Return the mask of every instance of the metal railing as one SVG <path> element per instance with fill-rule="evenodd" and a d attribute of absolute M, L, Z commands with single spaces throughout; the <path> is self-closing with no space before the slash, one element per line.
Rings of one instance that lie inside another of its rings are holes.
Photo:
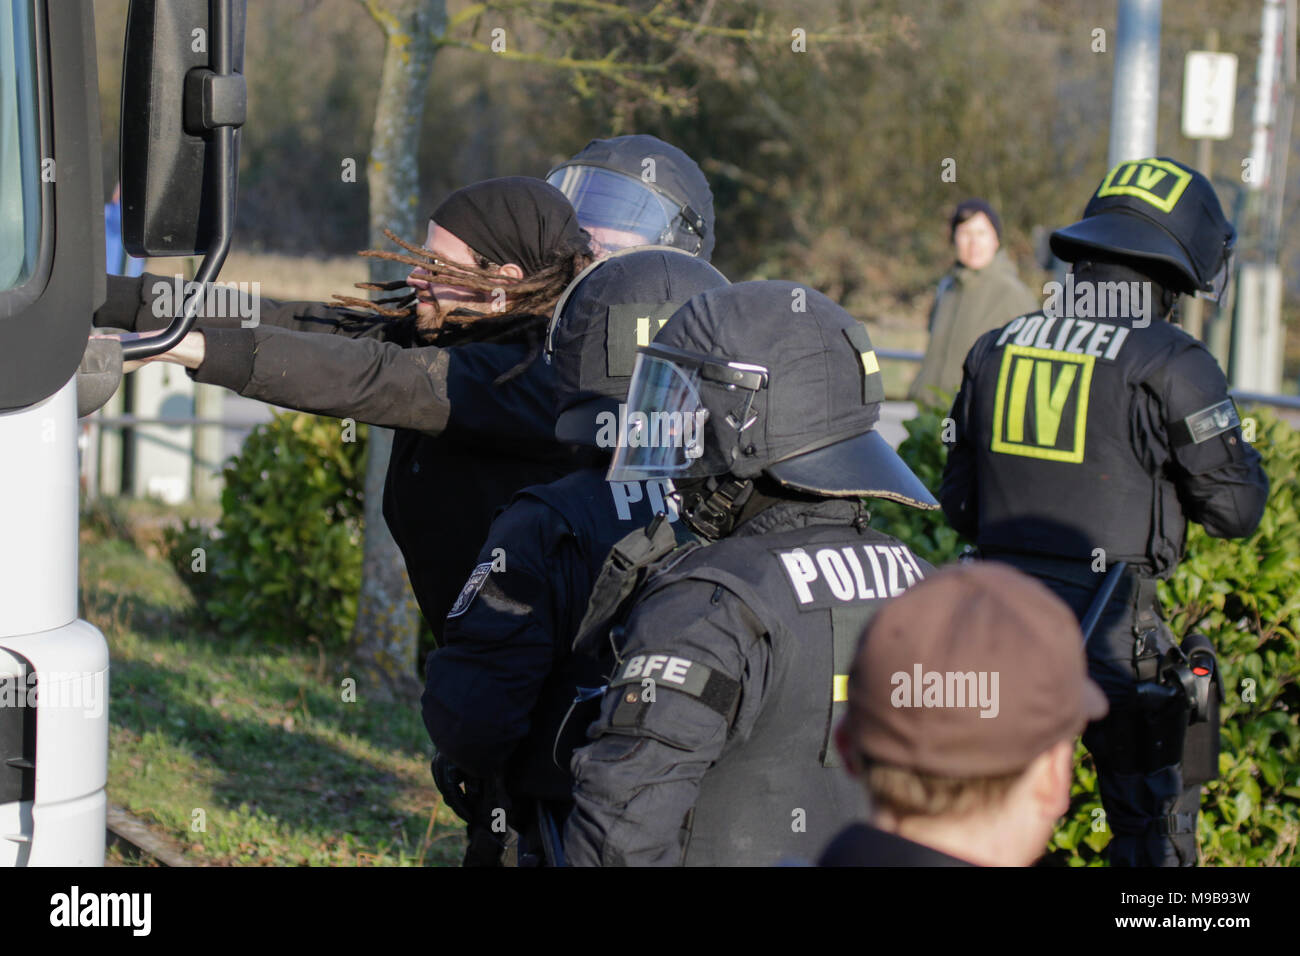
<path fill-rule="evenodd" d="M 79 420 L 84 424 L 92 424 L 104 427 L 126 428 L 139 426 L 156 425 L 182 427 L 210 426 L 238 430 L 251 430 L 259 425 L 264 424 L 266 420 L 234 420 L 188 417 L 166 418 L 147 418 L 130 415 L 124 415 L 113 417 L 95 417 L 91 415 Z"/>

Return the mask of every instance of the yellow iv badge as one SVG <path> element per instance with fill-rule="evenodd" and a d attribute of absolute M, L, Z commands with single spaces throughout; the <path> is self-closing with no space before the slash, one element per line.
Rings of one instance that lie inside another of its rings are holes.
<path fill-rule="evenodd" d="M 993 452 L 1071 463 L 1083 462 L 1088 402 L 1095 357 L 1030 347 L 1009 345 L 1005 347 L 996 390 L 991 447 Z"/>

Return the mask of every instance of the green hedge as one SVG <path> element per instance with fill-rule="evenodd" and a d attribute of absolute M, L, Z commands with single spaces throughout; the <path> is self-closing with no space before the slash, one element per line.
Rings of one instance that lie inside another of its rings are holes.
<path fill-rule="evenodd" d="M 1300 517 L 1297 513 L 1296 476 L 1300 471 L 1300 434 L 1266 410 L 1251 410 L 1242 425 L 1262 456 L 1272 486 L 1269 502 L 1256 534 L 1245 540 L 1212 539 L 1197 525 L 1189 525 L 1186 557 L 1170 581 L 1160 584 L 1160 596 L 1171 627 L 1179 638 L 1195 629 L 1211 637 L 1219 656 L 1227 693 L 1222 708 L 1220 779 L 1207 786 L 1200 817 L 1199 842 L 1206 865 L 1300 865 L 1300 685 Z M 1051 862 L 1073 866 L 1098 865 L 1110 835 L 1104 824 L 1092 761 L 1079 745 L 1070 809 L 1049 845 Z M 947 524 L 941 512 L 921 512 L 891 503 L 872 501 L 873 525 L 896 536 L 935 565 L 955 560 L 965 543 Z M 932 491 L 939 489 L 946 452 L 942 437 L 945 408 L 925 407 L 906 427 L 910 435 L 899 448 L 900 455 Z"/>
<path fill-rule="evenodd" d="M 167 534 L 166 551 L 194 595 L 201 614 L 223 633 L 276 642 L 297 641 L 313 636 L 327 645 L 340 646 L 346 641 L 355 616 L 361 577 L 366 426 L 298 413 L 282 413 L 253 431 L 225 468 L 221 518 L 211 531 L 191 521 Z M 205 567 L 195 568 L 199 556 Z"/>

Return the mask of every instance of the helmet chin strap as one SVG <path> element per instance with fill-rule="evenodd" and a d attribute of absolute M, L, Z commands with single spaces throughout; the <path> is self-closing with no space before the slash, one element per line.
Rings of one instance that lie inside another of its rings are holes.
<path fill-rule="evenodd" d="M 711 540 L 723 538 L 732 532 L 745 505 L 754 492 L 753 480 L 741 480 L 729 475 L 674 482 L 681 501 L 680 513 L 683 519 L 694 531 Z"/>

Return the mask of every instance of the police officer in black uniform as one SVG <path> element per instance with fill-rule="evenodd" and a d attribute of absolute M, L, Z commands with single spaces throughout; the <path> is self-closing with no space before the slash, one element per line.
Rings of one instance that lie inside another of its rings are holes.
<path fill-rule="evenodd" d="M 1090 674 L 1110 698 L 1109 716 L 1091 726 L 1083 739 L 1096 760 L 1113 865 L 1195 865 L 1200 785 L 1217 775 L 1218 720 L 1211 681 L 1212 651 L 1202 646 L 1194 675 L 1161 618 L 1154 582 L 1172 575 L 1184 549 L 1187 520 L 1200 522 L 1213 537 L 1244 537 L 1255 531 L 1269 488 L 1258 454 L 1245 443 L 1222 371 L 1202 344 L 1168 321 L 1181 292 L 1219 299 L 1228 277 L 1235 236 L 1206 177 L 1181 163 L 1162 158 L 1121 163 L 1106 176 L 1078 222 L 1051 235 L 1052 252 L 1075 266 L 1063 289 L 1052 291 L 1042 311 L 1017 318 L 980 338 L 965 359 L 963 384 L 952 407 L 956 433 L 945 470 L 940 500 L 953 527 L 976 541 L 981 555 L 1006 562 L 1040 578 L 1083 619 L 1094 604 L 1101 615 L 1088 642 Z M 1102 571 L 1119 582 L 1106 602 Z"/>
<path fill-rule="evenodd" d="M 590 744 L 573 756 L 575 806 L 564 832 L 567 861 L 577 865 L 772 864 L 787 856 L 812 857 L 836 831 L 863 813 L 861 794 L 839 767 L 830 729 L 844 705 L 849 661 L 865 621 L 880 602 L 920 580 L 928 567 L 896 540 L 870 528 L 861 496 L 887 497 L 924 509 L 938 505 L 874 429 L 884 395 L 875 355 L 864 327 L 823 294 L 789 282 L 746 282 L 698 295 L 677 311 L 651 345 L 641 348 L 628 397 L 628 427 L 610 469 L 612 481 L 671 477 L 678 489 L 682 518 L 712 545 L 685 545 L 665 556 L 624 608 L 604 609 L 604 582 L 620 573 L 613 555 L 601 572 L 578 641 L 584 651 L 593 619 L 613 620 L 594 645 L 613 644 L 617 655 Z"/>
<path fill-rule="evenodd" d="M 602 676 L 569 652 L 599 570 L 614 543 L 663 512 L 675 522 L 676 508 L 668 478 L 608 483 L 605 476 L 638 346 L 648 343 L 668 317 L 692 295 L 728 283 L 708 262 L 671 247 L 632 247 L 594 264 L 573 282 L 556 308 L 546 347 L 558 381 L 557 440 L 598 449 L 603 442 L 603 464 L 521 492 L 494 521 L 474 569 L 446 620 L 441 646 L 429 656 L 422 714 L 439 755 L 434 774 L 450 803 L 466 808 L 473 846 L 466 862 L 495 862 L 505 845 L 501 817 L 493 831 L 491 811 L 504 806 L 515 829 L 523 835 L 518 858 L 561 862 L 559 833 L 568 811 L 572 783 L 567 763 L 586 726 L 580 720 L 564 721 L 580 688 L 599 688 Z M 555 738 L 562 725 L 567 729 L 563 741 Z"/>

